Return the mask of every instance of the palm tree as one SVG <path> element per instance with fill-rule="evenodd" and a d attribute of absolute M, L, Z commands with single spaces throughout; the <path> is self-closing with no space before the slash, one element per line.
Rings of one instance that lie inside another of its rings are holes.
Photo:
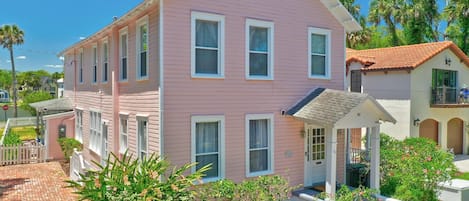
<path fill-rule="evenodd" d="M 450 0 L 444 10 L 443 14 L 447 21 L 447 27 L 444 35 L 446 39 L 454 40 L 465 53 L 469 55 L 469 0 Z"/>
<path fill-rule="evenodd" d="M 371 36 L 371 32 L 369 28 L 366 25 L 366 19 L 361 15 L 360 14 L 360 6 L 356 4 L 355 5 L 355 0 L 340 0 L 343 5 L 354 18 L 359 22 L 363 29 L 360 31 L 351 33 L 347 33 L 346 39 L 347 45 L 347 47 L 352 48 L 356 48 L 356 46 L 360 44 L 364 44 L 370 41 Z"/>
<path fill-rule="evenodd" d="M 406 11 L 406 4 L 404 0 L 372 0 L 370 6 L 369 14 L 368 18 L 370 22 L 374 23 L 375 25 L 379 25 L 382 20 L 384 21 L 387 26 L 388 30 L 388 34 L 390 34 L 392 39 L 392 45 L 395 46 L 401 45 L 400 44 L 397 32 L 397 25 L 403 22 Z"/>
<path fill-rule="evenodd" d="M 15 45 L 19 45 L 24 43 L 24 33 L 18 26 L 14 25 L 3 25 L 3 27 L 0 27 L 0 45 L 9 50 L 10 54 L 10 58 L 12 67 L 12 81 L 14 105 L 14 117 L 17 117 L 17 90 L 16 83 L 17 85 L 16 76 L 14 61 L 13 46 Z"/>

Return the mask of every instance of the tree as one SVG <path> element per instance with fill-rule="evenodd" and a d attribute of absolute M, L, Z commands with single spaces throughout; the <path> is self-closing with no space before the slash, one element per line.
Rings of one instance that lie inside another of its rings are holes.
<path fill-rule="evenodd" d="M 358 44 L 363 44 L 369 42 L 371 35 L 370 29 L 366 25 L 366 18 L 360 15 L 360 6 L 356 4 L 355 5 L 355 0 L 341 0 L 341 2 L 348 11 L 360 24 L 362 26 L 363 30 L 357 32 L 351 33 L 347 33 L 346 39 L 347 45 L 347 47 L 352 48 L 356 48 Z"/>
<path fill-rule="evenodd" d="M 14 109 L 14 117 L 17 117 L 18 113 L 17 112 L 17 86 L 16 75 L 14 61 L 13 46 L 15 45 L 19 45 L 24 43 L 24 33 L 18 26 L 14 25 L 3 25 L 3 27 L 0 27 L 0 45 L 9 50 L 12 69 L 12 85 L 13 89 Z"/>
<path fill-rule="evenodd" d="M 440 20 L 440 14 L 438 10 L 437 1 L 435 0 L 408 0 L 405 6 L 403 20 L 402 19 L 405 38 L 406 44 L 416 44 L 433 41 L 434 42 L 439 40 L 439 35 L 438 27 Z"/>
<path fill-rule="evenodd" d="M 445 38 L 452 40 L 467 54 L 469 54 L 469 0 L 449 0 L 447 7 L 446 6 L 444 10 L 443 15 L 447 22 L 447 28 L 445 32 Z"/>
<path fill-rule="evenodd" d="M 29 111 L 34 117 L 36 114 L 36 110 L 32 107 L 29 104 L 42 101 L 49 100 L 53 98 L 53 97 L 49 92 L 43 91 L 36 91 L 29 93 L 24 96 L 23 101 L 20 107 L 23 109 Z"/>
<path fill-rule="evenodd" d="M 6 90 L 10 89 L 11 85 L 12 76 L 10 71 L 4 70 L 0 70 L 0 89 L 4 89 Z"/>
<path fill-rule="evenodd" d="M 405 14 L 406 5 L 404 0 L 372 0 L 370 6 L 369 14 L 368 19 L 371 22 L 377 27 L 382 21 L 387 25 L 388 33 L 392 37 L 392 46 L 397 46 L 401 44 L 397 32 L 397 28 L 399 24 L 402 24 Z"/>

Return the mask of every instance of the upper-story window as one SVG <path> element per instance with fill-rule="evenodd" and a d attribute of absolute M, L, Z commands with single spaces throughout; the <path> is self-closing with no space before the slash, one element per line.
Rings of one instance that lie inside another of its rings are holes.
<path fill-rule="evenodd" d="M 191 29 L 192 29 L 191 36 L 191 71 L 192 77 L 215 78 L 224 78 L 224 16 L 220 15 L 196 12 L 192 12 Z"/>
<path fill-rule="evenodd" d="M 83 49 L 80 49 L 79 52 L 79 83 L 83 83 L 84 82 L 83 77 L 83 64 L 84 58 Z"/>
<path fill-rule="evenodd" d="M 274 24 L 273 22 L 270 22 L 248 19 L 246 21 L 246 79 L 266 79 L 268 80 L 273 79 L 273 46 Z"/>
<path fill-rule="evenodd" d="M 148 18 L 149 17 L 145 16 L 138 21 L 137 26 L 137 79 L 144 79 L 148 78 L 148 44 L 149 46 L 148 39 Z"/>
<path fill-rule="evenodd" d="M 356 92 L 361 93 L 362 91 L 362 82 L 361 71 L 359 70 L 351 70 L 350 73 L 350 91 L 352 92 Z"/>
<path fill-rule="evenodd" d="M 460 94 L 460 92 L 457 88 L 458 76 L 458 71 L 439 69 L 432 69 L 432 99 L 433 99 L 432 103 L 440 104 L 451 103 L 453 104 L 458 102 L 458 96 L 463 95 L 465 94 Z"/>
<path fill-rule="evenodd" d="M 97 47 L 95 44 L 92 49 L 92 55 L 93 53 L 92 59 L 93 57 L 92 62 L 92 82 L 95 83 L 96 83 L 98 78 L 97 77 L 97 73 L 98 75 L 97 70 L 98 72 L 97 66 L 98 62 L 97 51 Z"/>
<path fill-rule="evenodd" d="M 310 79 L 311 78 L 330 79 L 331 74 L 330 59 L 330 53 L 331 41 L 330 39 L 331 31 L 329 30 L 317 28 L 309 28 L 308 36 L 309 44 L 308 46 L 309 64 L 308 70 Z"/>
<path fill-rule="evenodd" d="M 102 61 L 103 62 L 102 67 L 102 82 L 104 82 L 104 83 L 108 81 L 109 69 L 109 54 L 108 43 L 106 39 L 103 43 L 102 48 L 102 52 L 103 56 Z"/>
<path fill-rule="evenodd" d="M 126 81 L 128 78 L 128 67 L 127 69 L 128 63 L 127 57 L 128 49 L 128 36 L 127 27 L 124 28 L 120 30 L 120 34 L 119 41 L 120 39 L 119 48 L 119 54 L 120 58 L 119 67 L 119 80 L 122 81 Z"/>

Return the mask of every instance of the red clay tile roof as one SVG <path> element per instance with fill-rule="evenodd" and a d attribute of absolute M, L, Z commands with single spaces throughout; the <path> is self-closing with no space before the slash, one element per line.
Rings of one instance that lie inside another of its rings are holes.
<path fill-rule="evenodd" d="M 408 69 L 412 69 L 416 68 L 434 56 L 448 48 L 460 58 L 461 62 L 464 62 L 469 68 L 469 57 L 451 41 L 446 41 L 442 42 L 437 42 L 420 44 L 394 47 L 360 50 L 347 49 L 347 57 L 346 62 L 348 67 L 351 62 L 359 62 L 365 66 L 362 70 L 367 71 L 393 70 Z"/>

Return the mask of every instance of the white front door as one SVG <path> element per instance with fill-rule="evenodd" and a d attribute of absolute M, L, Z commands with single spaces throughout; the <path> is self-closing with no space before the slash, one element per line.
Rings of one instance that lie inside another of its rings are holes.
<path fill-rule="evenodd" d="M 324 182 L 326 178 L 325 145 L 325 128 L 320 128 L 305 124 L 305 138 L 304 136 L 305 141 L 305 165 L 304 172 L 305 170 L 304 182 L 304 186 L 310 186 L 315 183 Z"/>

